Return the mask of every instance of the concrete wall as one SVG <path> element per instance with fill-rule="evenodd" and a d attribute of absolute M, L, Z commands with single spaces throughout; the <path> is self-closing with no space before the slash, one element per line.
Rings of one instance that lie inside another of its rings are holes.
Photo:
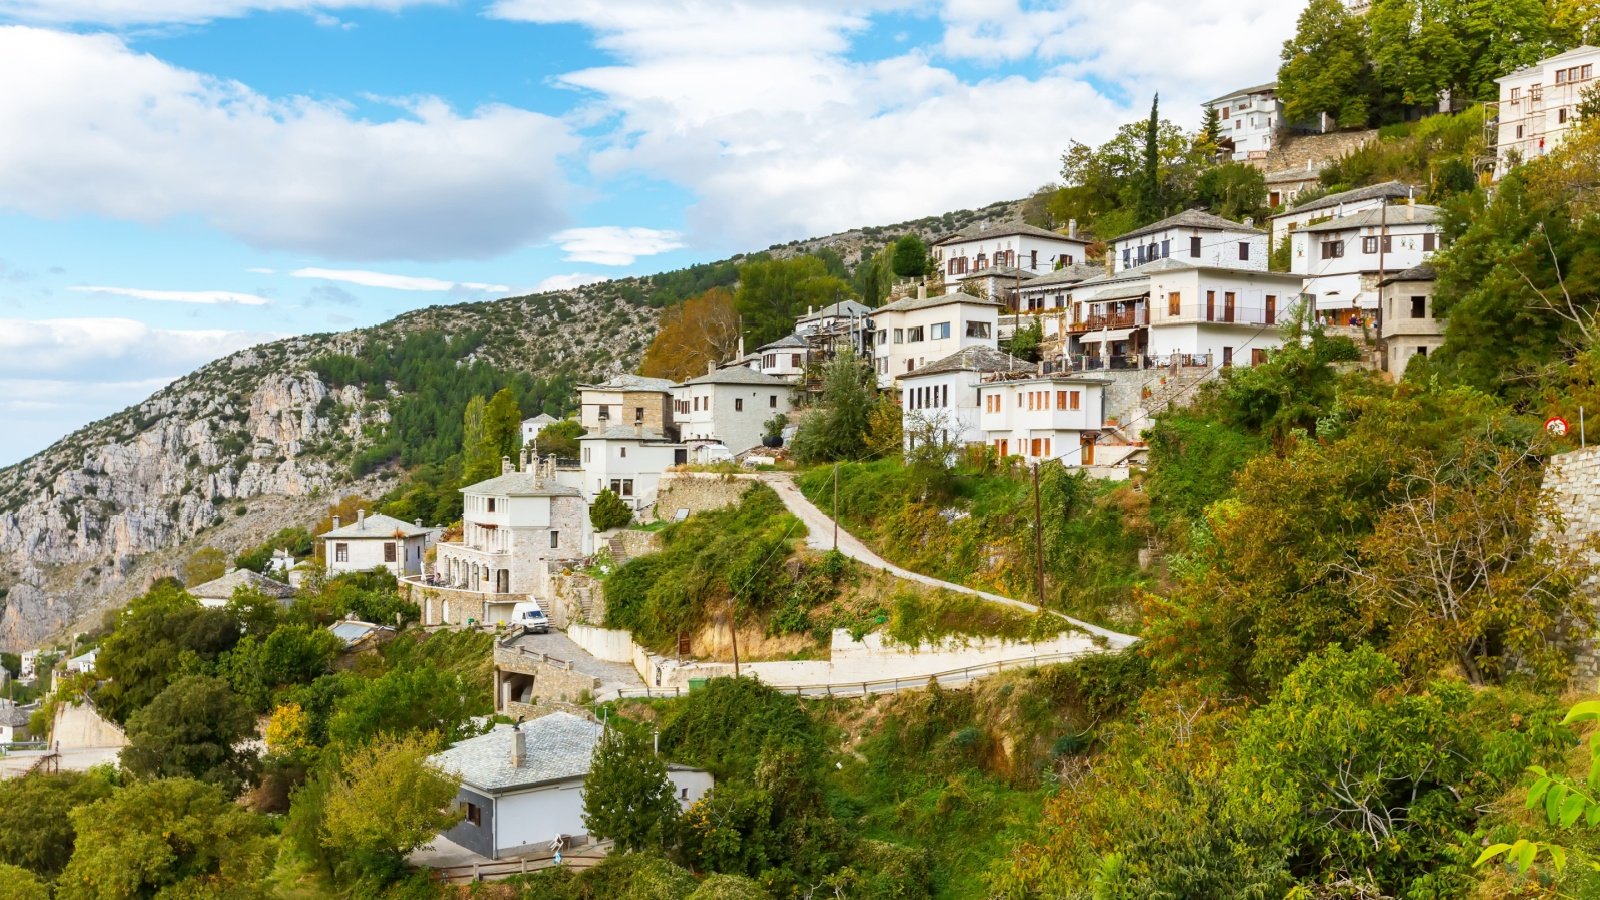
<path fill-rule="evenodd" d="M 84 704 L 63 704 L 58 705 L 51 735 L 52 742 L 62 750 L 88 748 L 125 747 L 128 742 L 126 735 L 117 725 L 102 716 L 93 708 Z"/>
<path fill-rule="evenodd" d="M 546 845 L 558 835 L 574 836 L 588 834 L 583 822 L 583 781 L 578 777 L 557 784 L 519 792 L 500 795 L 496 805 L 496 831 L 497 853 L 502 853 L 530 845 Z"/>
<path fill-rule="evenodd" d="M 608 629 L 584 625 L 572 625 L 567 631 L 567 636 L 595 658 L 608 662 L 629 663 L 634 662 L 634 646 L 630 631 Z"/>
<path fill-rule="evenodd" d="M 480 824 L 475 825 L 464 819 L 444 834 L 449 840 L 484 857 L 495 858 L 496 851 L 494 838 L 495 818 L 495 803 L 489 796 L 466 787 L 461 787 L 456 800 L 457 808 L 464 812 L 468 803 L 480 808 Z"/>
<path fill-rule="evenodd" d="M 657 502 L 658 518 L 671 522 L 679 509 L 688 509 L 692 514 L 736 505 L 750 486 L 749 482 L 721 474 L 697 472 L 681 472 L 664 475 L 659 488 Z"/>

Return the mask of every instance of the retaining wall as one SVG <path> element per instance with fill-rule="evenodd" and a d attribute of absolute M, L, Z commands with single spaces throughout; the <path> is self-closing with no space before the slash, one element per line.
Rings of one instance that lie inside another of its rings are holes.
<path fill-rule="evenodd" d="M 1600 534 L 1600 446 L 1562 454 L 1551 458 L 1544 473 L 1543 488 L 1554 501 L 1564 520 L 1565 531 L 1557 536 L 1558 540 L 1575 543 L 1591 540 Z M 1600 674 L 1600 641 L 1592 631 L 1573 637 L 1575 658 L 1572 673 L 1574 681 L 1586 681 L 1590 689 Z M 1584 591 L 1600 613 L 1600 572 L 1585 581 Z"/>
<path fill-rule="evenodd" d="M 687 509 L 691 514 L 724 508 L 737 504 L 750 485 L 749 481 L 718 473 L 692 472 L 675 472 L 662 475 L 658 490 L 656 506 L 658 518 L 667 521 L 674 521 L 679 510 Z"/>
<path fill-rule="evenodd" d="M 88 705 L 63 703 L 57 707 L 51 735 L 52 744 L 63 750 L 73 749 L 123 747 L 127 745 L 128 740 L 123 730 Z"/>

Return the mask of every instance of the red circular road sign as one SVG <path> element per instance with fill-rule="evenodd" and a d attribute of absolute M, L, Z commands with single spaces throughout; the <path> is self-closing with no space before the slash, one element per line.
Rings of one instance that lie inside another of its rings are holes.
<path fill-rule="evenodd" d="M 1558 437 L 1567 435 L 1570 429 L 1569 423 L 1563 418 L 1559 416 L 1553 416 L 1546 420 L 1544 427 L 1547 432 Z"/>

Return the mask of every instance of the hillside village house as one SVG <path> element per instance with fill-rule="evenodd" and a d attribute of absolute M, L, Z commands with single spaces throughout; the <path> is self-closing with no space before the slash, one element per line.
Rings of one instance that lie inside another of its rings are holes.
<path fill-rule="evenodd" d="M 1110 242 L 1110 252 L 1114 265 L 1113 274 L 1120 274 L 1158 260 L 1176 259 L 1199 265 L 1244 269 L 1264 270 L 1268 268 L 1267 236 L 1248 220 L 1243 223 L 1235 222 L 1201 210 L 1187 210 L 1120 236 Z"/>
<path fill-rule="evenodd" d="M 806 339 L 799 335 L 791 333 L 758 349 L 759 363 L 756 370 L 767 375 L 784 379 L 792 383 L 803 375 L 809 362 L 809 345 Z"/>
<path fill-rule="evenodd" d="M 569 846 L 585 844 L 589 838 L 583 820 L 583 787 L 604 726 L 565 712 L 557 712 L 515 725 L 498 725 L 485 734 L 462 741 L 428 759 L 432 766 L 462 779 L 457 802 L 464 819 L 443 836 L 454 843 L 490 859 L 548 848 L 554 838 L 567 838 Z M 702 770 L 669 763 L 668 776 L 680 806 L 686 809 L 713 788 L 714 777 Z"/>
<path fill-rule="evenodd" d="M 29 724 L 33 713 L 39 709 L 39 704 L 28 706 L 19 705 L 8 699 L 0 699 L 0 746 L 8 744 L 30 741 Z"/>
<path fill-rule="evenodd" d="M 1070 226 L 1066 235 L 1022 223 L 991 226 L 981 225 L 968 227 L 935 243 L 932 249 L 934 258 L 943 274 L 947 292 L 953 293 L 961 290 L 961 278 L 994 267 L 1007 267 L 1041 275 L 1085 260 L 1089 241 L 1078 236 L 1075 221 Z"/>
<path fill-rule="evenodd" d="M 501 475 L 463 488 L 463 529 L 460 539 L 438 543 L 433 579 L 442 586 L 478 596 L 452 598 L 458 605 L 453 612 L 443 606 L 452 600 L 442 598 L 437 609 L 431 599 L 424 605 L 423 624 L 452 623 L 470 617 L 489 624 L 509 621 L 513 604 L 545 592 L 548 561 L 583 557 L 589 550 L 588 505 L 580 489 L 559 482 L 553 459 L 541 460 L 525 449 L 517 466 L 503 459 Z"/>
<path fill-rule="evenodd" d="M 1324 196 L 1269 217 L 1271 247 L 1278 247 L 1284 239 L 1295 231 L 1324 220 L 1351 215 L 1397 202 L 1414 200 L 1416 190 L 1414 186 L 1398 182 L 1388 182 Z"/>
<path fill-rule="evenodd" d="M 997 347 L 1001 303 L 960 293 L 929 296 L 924 284 L 915 296 L 900 299 L 877 309 L 873 316 L 874 348 L 873 363 L 881 387 L 889 387 L 895 378 L 968 347 Z"/>
<path fill-rule="evenodd" d="M 1268 207 L 1275 208 L 1290 206 L 1304 192 L 1318 188 L 1320 184 L 1321 169 L 1308 160 L 1304 166 L 1267 173 L 1264 178 L 1268 191 Z"/>
<path fill-rule="evenodd" d="M 1443 322 L 1434 317 L 1433 295 L 1436 276 L 1433 267 L 1424 264 L 1387 277 L 1380 283 L 1382 316 L 1383 360 L 1385 369 L 1397 380 L 1403 377 L 1410 361 L 1415 358 L 1424 357 L 1437 350 L 1443 343 Z"/>
<path fill-rule="evenodd" d="M 1040 324 L 1042 337 L 1047 340 L 1059 340 L 1067 317 L 1068 299 L 1074 286 L 1090 279 L 1104 277 L 1106 271 L 1102 265 L 1074 264 L 1054 272 L 1022 282 L 1016 294 L 1015 312 L 1001 315 L 999 322 L 999 339 L 1008 341 L 1018 328 L 1029 324 L 1036 319 Z"/>
<path fill-rule="evenodd" d="M 1149 352 L 1152 357 L 1169 365 L 1173 357 L 1187 358 L 1193 364 L 1227 367 L 1259 364 L 1283 344 L 1278 327 L 1293 307 L 1301 291 L 1301 277 L 1291 274 L 1198 265 L 1178 260 L 1165 260 L 1149 268 Z"/>
<path fill-rule="evenodd" d="M 1002 457 L 1019 456 L 1033 463 L 1056 459 L 1068 466 L 1095 465 L 1094 445 L 1103 427 L 1104 389 L 1107 381 L 1090 376 L 1062 373 L 1015 380 L 992 380 L 978 387 L 979 425 L 983 441 Z"/>
<path fill-rule="evenodd" d="M 579 386 L 580 423 L 586 431 L 603 430 L 613 426 L 638 424 L 661 433 L 670 433 L 673 425 L 672 410 L 672 384 L 671 380 L 623 374 L 598 384 Z"/>
<path fill-rule="evenodd" d="M 324 544 L 324 560 L 328 573 L 333 574 L 367 571 L 377 568 L 387 569 L 397 577 L 421 574 L 424 556 L 433 539 L 434 531 L 418 523 L 410 523 L 382 514 L 368 515 L 365 510 L 359 510 L 356 523 L 341 526 L 339 517 L 334 516 L 331 530 L 318 537 Z"/>
<path fill-rule="evenodd" d="M 1037 366 L 993 348 L 984 346 L 966 348 L 952 355 L 930 363 L 897 379 L 900 393 L 905 447 L 911 451 L 919 441 L 934 441 L 947 445 L 959 446 L 985 442 L 979 426 L 979 387 L 988 376 L 1024 376 L 1036 372 Z"/>
<path fill-rule="evenodd" d="M 588 434 L 579 439 L 581 462 L 584 474 L 584 491 L 590 502 L 603 490 L 609 489 L 627 504 L 637 514 L 654 506 L 661 475 L 671 467 L 688 463 L 688 452 L 685 444 L 671 440 L 668 436 L 641 426 L 617 426 Z"/>
<path fill-rule="evenodd" d="M 1516 162 L 1531 160 L 1549 153 L 1558 147 L 1577 118 L 1577 106 L 1584 92 L 1594 86 L 1596 70 L 1600 68 L 1600 47 L 1585 45 L 1555 56 L 1497 79 L 1499 94 L 1498 142 L 1495 175 L 1501 178 Z"/>
<path fill-rule="evenodd" d="M 1206 109 L 1215 109 L 1219 115 L 1219 147 L 1237 161 L 1265 159 L 1274 146 L 1274 137 L 1283 122 L 1282 105 L 1278 98 L 1276 82 L 1237 90 L 1202 104 Z"/>
<path fill-rule="evenodd" d="M 557 420 L 547 414 L 541 413 L 535 416 L 525 419 L 521 424 L 520 428 L 522 444 L 529 447 L 535 446 L 538 436 L 543 429 L 549 425 L 554 424 Z"/>
<path fill-rule="evenodd" d="M 186 588 L 186 592 L 197 599 L 204 608 L 220 608 L 226 606 L 232 599 L 236 591 L 243 588 L 276 600 L 285 605 L 293 601 L 295 589 L 290 585 L 247 569 L 237 568 L 216 579 L 194 587 Z"/>
<path fill-rule="evenodd" d="M 1309 225 L 1291 233 L 1291 271 L 1304 278 L 1304 292 L 1314 298 L 1314 307 L 1321 318 L 1333 324 L 1346 324 L 1352 316 L 1365 317 L 1379 308 L 1378 281 L 1384 276 L 1421 265 L 1441 246 L 1440 208 L 1424 205 L 1406 204 L 1397 206 L 1384 205 Z"/>
<path fill-rule="evenodd" d="M 789 413 L 791 386 L 782 379 L 740 367 L 722 369 L 714 369 L 706 375 L 687 380 L 672 389 L 673 417 L 679 428 L 679 439 L 686 444 L 697 442 L 720 442 L 734 455 L 761 445 L 766 432 L 765 423 L 777 415 Z"/>

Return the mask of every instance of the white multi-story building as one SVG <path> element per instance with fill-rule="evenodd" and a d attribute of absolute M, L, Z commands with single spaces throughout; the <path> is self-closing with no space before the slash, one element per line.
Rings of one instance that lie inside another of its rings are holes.
<path fill-rule="evenodd" d="M 1584 93 L 1596 84 L 1594 77 L 1600 66 L 1600 48 L 1585 45 L 1499 78 L 1499 114 L 1496 177 L 1503 176 L 1514 164 L 1542 156 L 1557 148 L 1577 118 L 1577 107 Z"/>
<path fill-rule="evenodd" d="M 1432 267 L 1426 264 L 1409 269 L 1386 278 L 1381 283 L 1381 319 L 1385 369 L 1397 380 L 1403 377 L 1408 365 L 1413 359 L 1426 356 L 1443 345 L 1443 322 L 1436 318 L 1433 309 L 1433 297 L 1436 274 Z"/>
<path fill-rule="evenodd" d="M 1202 104 L 1204 108 L 1217 110 L 1219 117 L 1219 146 L 1237 161 L 1265 159 L 1274 146 L 1274 137 L 1283 120 L 1282 105 L 1277 96 L 1277 86 L 1275 82 L 1234 91 Z"/>
<path fill-rule="evenodd" d="M 985 442 L 979 426 L 979 409 L 978 388 L 987 376 L 1023 376 L 1036 372 L 1037 366 L 990 347 L 970 347 L 943 359 L 937 360 L 897 379 L 900 394 L 905 441 L 908 451 L 919 441 L 935 441 L 944 445 L 957 446 Z"/>
<path fill-rule="evenodd" d="M 1278 247 L 1285 237 L 1300 229 L 1325 220 L 1350 215 L 1399 201 L 1412 201 L 1417 191 L 1414 186 L 1395 181 L 1318 197 L 1269 218 L 1271 247 Z"/>
<path fill-rule="evenodd" d="M 1033 462 L 1057 460 L 1068 466 L 1094 465 L 1094 443 L 1104 424 L 1104 380 L 1090 376 L 1067 374 L 1052 374 L 1017 380 L 992 380 L 978 386 L 979 426 L 983 441 L 1001 457 L 1019 456 Z"/>
<path fill-rule="evenodd" d="M 622 426 L 584 435 L 579 441 L 585 493 L 590 502 L 603 490 L 609 489 L 637 513 L 651 509 L 654 505 L 661 476 L 669 468 L 689 462 L 686 445 L 672 440 L 666 435 L 637 426 L 633 427 Z"/>
<path fill-rule="evenodd" d="M 338 516 L 333 517 L 331 530 L 319 536 L 324 546 L 324 560 L 328 572 L 335 574 L 366 571 L 383 567 L 398 577 L 419 574 L 422 570 L 424 556 L 434 532 L 418 523 L 410 523 L 382 514 L 369 515 L 361 509 L 356 522 L 342 527 Z"/>
<path fill-rule="evenodd" d="M 1211 266 L 1198 266 L 1167 260 L 1150 271 L 1148 303 L 1149 356 L 1159 365 L 1171 365 L 1175 356 L 1180 363 L 1226 367 L 1256 365 L 1267 360 L 1270 353 L 1283 345 L 1279 326 L 1290 313 L 1300 293 L 1301 279 L 1297 275 Z"/>
<path fill-rule="evenodd" d="M 1070 298 L 1076 285 L 1091 279 L 1104 277 L 1105 269 L 1099 265 L 1076 264 L 1046 275 L 1023 282 L 1018 290 L 1015 313 L 1001 314 L 998 338 L 1009 341 L 1019 327 L 1027 326 L 1034 320 L 1039 321 L 1042 338 L 1055 341 L 1062 333 Z"/>
<path fill-rule="evenodd" d="M 1387 275 L 1422 265 L 1440 246 L 1440 209 L 1428 205 L 1405 204 L 1368 209 L 1301 228 L 1291 235 L 1291 271 L 1304 278 L 1303 292 L 1312 297 L 1319 317 L 1337 324 L 1347 324 L 1351 314 L 1363 319 L 1379 307 L 1378 281 Z"/>
<path fill-rule="evenodd" d="M 1089 241 L 1078 236 L 1075 221 L 1065 235 L 1022 223 L 970 227 L 933 244 L 933 253 L 950 293 L 960 290 L 960 278 L 993 267 L 1010 267 L 1041 275 L 1061 267 L 1085 262 Z"/>
<path fill-rule="evenodd" d="M 735 455 L 760 445 L 766 432 L 765 423 L 778 415 L 789 413 L 791 386 L 785 380 L 741 367 L 711 370 L 707 375 L 688 380 L 673 388 L 673 417 L 679 429 L 679 439 L 685 443 L 716 442 L 724 445 Z"/>
<path fill-rule="evenodd" d="M 1112 239 L 1110 245 L 1115 274 L 1119 274 L 1159 260 L 1175 259 L 1198 265 L 1244 269 L 1263 270 L 1268 268 L 1267 233 L 1255 228 L 1252 221 L 1235 222 L 1204 211 L 1191 209 Z"/>
<path fill-rule="evenodd" d="M 888 387 L 897 376 L 910 373 L 932 361 L 944 358 L 966 347 L 996 347 L 1001 303 L 960 293 L 928 296 L 925 286 L 919 286 L 917 295 L 896 301 L 873 311 L 873 357 L 880 387 Z"/>
<path fill-rule="evenodd" d="M 586 431 L 603 430 L 614 426 L 639 424 L 664 433 L 670 432 L 673 425 L 671 395 L 673 384 L 670 380 L 625 374 L 616 376 L 600 384 L 578 386 L 580 401 L 580 422 Z"/>
<path fill-rule="evenodd" d="M 757 370 L 764 374 L 784 379 L 792 384 L 804 374 L 810 358 L 809 344 L 800 334 L 790 334 L 757 349 L 759 360 Z"/>

